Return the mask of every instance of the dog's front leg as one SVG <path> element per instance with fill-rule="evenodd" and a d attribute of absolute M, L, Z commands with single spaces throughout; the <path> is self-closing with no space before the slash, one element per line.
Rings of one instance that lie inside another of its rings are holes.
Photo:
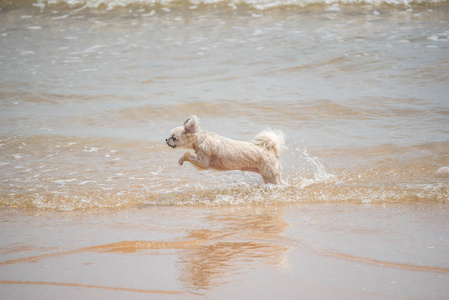
<path fill-rule="evenodd" d="M 179 165 L 183 165 L 184 161 L 188 161 L 190 162 L 196 167 L 200 169 L 208 169 L 209 167 L 209 160 L 205 159 L 200 159 L 197 155 L 193 154 L 187 152 L 187 153 L 184 154 L 179 161 Z"/>

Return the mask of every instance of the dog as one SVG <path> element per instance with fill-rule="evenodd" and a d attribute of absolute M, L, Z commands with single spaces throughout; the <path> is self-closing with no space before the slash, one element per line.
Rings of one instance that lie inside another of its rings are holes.
<path fill-rule="evenodd" d="M 205 131 L 201 129 L 199 119 L 194 115 L 185 121 L 183 126 L 175 127 L 170 134 L 171 136 L 165 140 L 168 146 L 174 149 L 178 147 L 190 149 L 194 150 L 195 154 L 187 152 L 178 160 L 181 167 L 185 161 L 192 163 L 195 167 L 201 170 L 211 169 L 220 171 L 237 170 L 254 172 L 260 174 L 263 178 L 265 184 L 281 184 L 281 174 L 282 168 L 279 159 L 280 154 L 284 144 L 284 134 L 280 131 L 275 131 L 268 129 L 258 134 L 252 142 L 238 141 L 227 138 L 214 133 Z"/>

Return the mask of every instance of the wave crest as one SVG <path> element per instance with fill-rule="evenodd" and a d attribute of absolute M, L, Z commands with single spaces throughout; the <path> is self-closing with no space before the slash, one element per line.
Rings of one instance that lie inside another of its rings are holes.
<path fill-rule="evenodd" d="M 258 10 L 263 10 L 286 7 L 305 7 L 313 5 L 323 5 L 328 6 L 341 4 L 344 5 L 396 5 L 407 6 L 415 4 L 434 4 L 447 2 L 447 0 L 37 0 L 36 5 L 44 6 L 49 5 L 55 5 L 64 4 L 70 7 L 105 8 L 109 10 L 122 7 L 133 5 L 151 6 L 158 5 L 166 6 L 179 5 L 195 6 L 202 5 L 215 5 L 220 4 L 236 8 L 240 6 L 248 6 Z"/>

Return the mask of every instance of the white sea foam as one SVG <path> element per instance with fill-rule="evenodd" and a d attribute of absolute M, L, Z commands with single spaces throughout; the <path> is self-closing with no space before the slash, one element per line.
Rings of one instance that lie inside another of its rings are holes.
<path fill-rule="evenodd" d="M 248 5 L 259 10 L 264 10 L 272 8 L 290 6 L 307 7 L 305 6 L 320 4 L 330 6 L 332 11 L 338 11 L 339 9 L 338 4 L 350 4 L 355 5 L 359 4 L 368 5 L 379 5 L 383 4 L 396 5 L 426 4 L 446 2 L 443 0 L 189 0 L 185 0 L 186 4 L 192 9 L 201 4 L 226 4 L 232 8 L 236 8 L 240 5 Z M 167 6 L 171 4 L 180 4 L 179 0 L 38 0 L 38 4 L 42 6 L 65 3 L 72 7 L 91 8 L 96 8 L 105 7 L 108 9 L 113 9 L 119 7 L 123 7 L 134 4 L 141 5 L 151 5 L 160 4 L 166 6 L 162 9 L 166 12 L 170 12 L 170 10 Z M 154 15 L 153 11 L 148 15 L 150 16 Z"/>
<path fill-rule="evenodd" d="M 55 180 L 54 183 L 56 183 L 64 185 L 64 184 L 76 181 L 78 180 L 74 178 L 72 179 L 68 179 L 62 180 L 64 179 L 59 180 Z"/>
<path fill-rule="evenodd" d="M 435 172 L 438 174 L 449 174 L 449 167 L 445 166 L 441 167 Z"/>
<path fill-rule="evenodd" d="M 84 185 L 91 182 L 93 183 L 97 183 L 96 182 L 95 180 L 85 180 L 87 181 L 83 181 L 78 184 L 79 185 Z"/>
<path fill-rule="evenodd" d="M 87 152 L 98 152 L 96 151 L 103 149 L 101 148 L 92 147 L 89 149 L 85 149 L 82 151 Z"/>
<path fill-rule="evenodd" d="M 65 15 L 60 16 L 56 17 L 53 17 L 52 20 L 58 20 L 65 19 L 70 16 L 67 14 Z"/>

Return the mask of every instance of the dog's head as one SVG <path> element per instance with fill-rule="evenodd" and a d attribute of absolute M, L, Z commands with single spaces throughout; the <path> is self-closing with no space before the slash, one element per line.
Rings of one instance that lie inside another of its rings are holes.
<path fill-rule="evenodd" d="M 200 131 L 199 123 L 199 119 L 194 115 L 188 119 L 184 122 L 184 126 L 180 126 L 175 128 L 170 132 L 171 136 L 165 140 L 168 146 L 174 148 L 178 147 L 187 148 L 192 148 L 193 146 L 191 136 Z"/>

